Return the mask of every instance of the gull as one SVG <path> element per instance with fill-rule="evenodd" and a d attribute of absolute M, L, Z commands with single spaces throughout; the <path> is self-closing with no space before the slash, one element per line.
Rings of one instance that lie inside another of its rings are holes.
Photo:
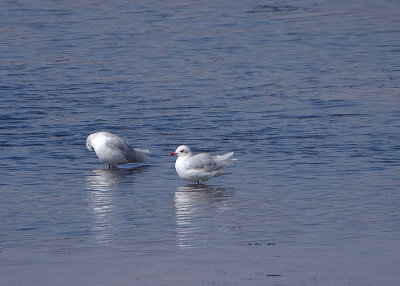
<path fill-rule="evenodd" d="M 170 157 L 176 155 L 178 156 L 175 163 L 175 168 L 179 176 L 183 179 L 190 182 L 196 182 L 199 184 L 208 180 L 214 177 L 229 174 L 223 170 L 223 167 L 232 163 L 237 160 L 230 157 L 235 153 L 231 152 L 223 155 L 219 155 L 213 156 L 207 153 L 201 153 L 193 155 L 189 147 L 185 145 L 181 145 L 174 152 L 170 153 Z"/>
<path fill-rule="evenodd" d="M 131 147 L 124 139 L 114 134 L 107 132 L 97 132 L 91 134 L 87 137 L 86 144 L 87 149 L 95 152 L 100 161 L 104 163 L 109 165 L 109 168 L 116 168 L 118 164 L 133 163 L 143 163 L 147 162 L 149 151 Z"/>

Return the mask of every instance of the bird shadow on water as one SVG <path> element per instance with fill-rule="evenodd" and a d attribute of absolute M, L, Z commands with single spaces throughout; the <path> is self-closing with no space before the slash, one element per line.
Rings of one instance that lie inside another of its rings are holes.
<path fill-rule="evenodd" d="M 184 186 L 178 187 L 174 195 L 174 200 L 176 216 L 176 230 L 177 246 L 181 248 L 192 248 L 197 246 L 202 241 L 206 239 L 213 216 L 217 213 L 222 213 L 228 211 L 231 207 L 231 199 L 234 195 L 235 191 L 234 188 L 225 188 L 217 186 L 211 186 L 200 184 L 191 184 Z"/>

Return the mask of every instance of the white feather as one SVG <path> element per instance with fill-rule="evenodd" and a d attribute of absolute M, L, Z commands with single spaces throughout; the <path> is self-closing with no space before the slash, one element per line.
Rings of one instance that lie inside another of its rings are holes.
<path fill-rule="evenodd" d="M 149 151 L 131 147 L 124 139 L 114 134 L 107 132 L 98 132 L 91 134 L 87 137 L 86 144 L 87 148 L 92 151 L 94 150 L 100 161 L 111 166 L 115 167 L 119 164 L 132 163 L 143 163 L 147 162 L 148 158 Z"/>
<path fill-rule="evenodd" d="M 233 156 L 233 152 L 222 155 L 211 156 L 210 154 L 206 153 L 201 153 L 193 155 L 189 147 L 184 145 L 180 145 L 175 151 L 170 154 L 179 156 L 176 161 L 175 166 L 177 172 L 180 177 L 185 180 L 191 182 L 204 182 L 214 177 L 223 175 L 228 174 L 223 168 L 237 160 L 229 157 Z"/>

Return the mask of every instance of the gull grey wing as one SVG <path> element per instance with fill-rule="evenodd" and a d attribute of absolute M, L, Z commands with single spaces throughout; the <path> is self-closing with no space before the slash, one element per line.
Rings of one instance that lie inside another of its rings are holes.
<path fill-rule="evenodd" d="M 134 150 L 125 140 L 119 137 L 114 135 L 115 136 L 111 136 L 111 140 L 106 142 L 106 145 L 110 148 L 120 152 L 127 158 Z"/>
<path fill-rule="evenodd" d="M 195 155 L 188 160 L 186 164 L 186 168 L 189 169 L 203 169 L 208 172 L 214 171 L 219 169 L 222 168 L 208 153 L 201 153 Z"/>
<path fill-rule="evenodd" d="M 147 150 L 137 149 L 132 147 L 123 139 L 117 136 L 114 136 L 110 142 L 107 142 L 107 145 L 111 148 L 120 153 L 121 153 L 128 162 L 134 162 L 139 163 L 139 162 L 143 163 L 147 162 L 148 158 L 148 154 L 151 153 Z"/>

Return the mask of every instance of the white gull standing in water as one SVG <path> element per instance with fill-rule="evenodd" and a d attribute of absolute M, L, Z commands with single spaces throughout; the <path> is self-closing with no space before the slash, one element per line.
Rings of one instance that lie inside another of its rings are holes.
<path fill-rule="evenodd" d="M 143 163 L 147 162 L 148 158 L 149 151 L 131 147 L 124 139 L 114 134 L 107 132 L 98 132 L 91 134 L 87 137 L 86 144 L 88 150 L 92 151 L 94 150 L 100 161 L 104 163 L 109 165 L 109 168 L 116 168 L 118 164 L 133 163 Z"/>
<path fill-rule="evenodd" d="M 177 155 L 178 157 L 176 160 L 175 167 L 178 174 L 181 178 L 187 181 L 192 182 L 196 182 L 199 184 L 208 180 L 214 177 L 229 174 L 223 170 L 223 167 L 232 163 L 237 160 L 230 157 L 235 153 L 231 152 L 224 155 L 219 155 L 213 156 L 207 153 L 201 153 L 193 155 L 189 147 L 185 145 L 181 145 L 174 152 L 170 153 L 170 156 Z"/>

